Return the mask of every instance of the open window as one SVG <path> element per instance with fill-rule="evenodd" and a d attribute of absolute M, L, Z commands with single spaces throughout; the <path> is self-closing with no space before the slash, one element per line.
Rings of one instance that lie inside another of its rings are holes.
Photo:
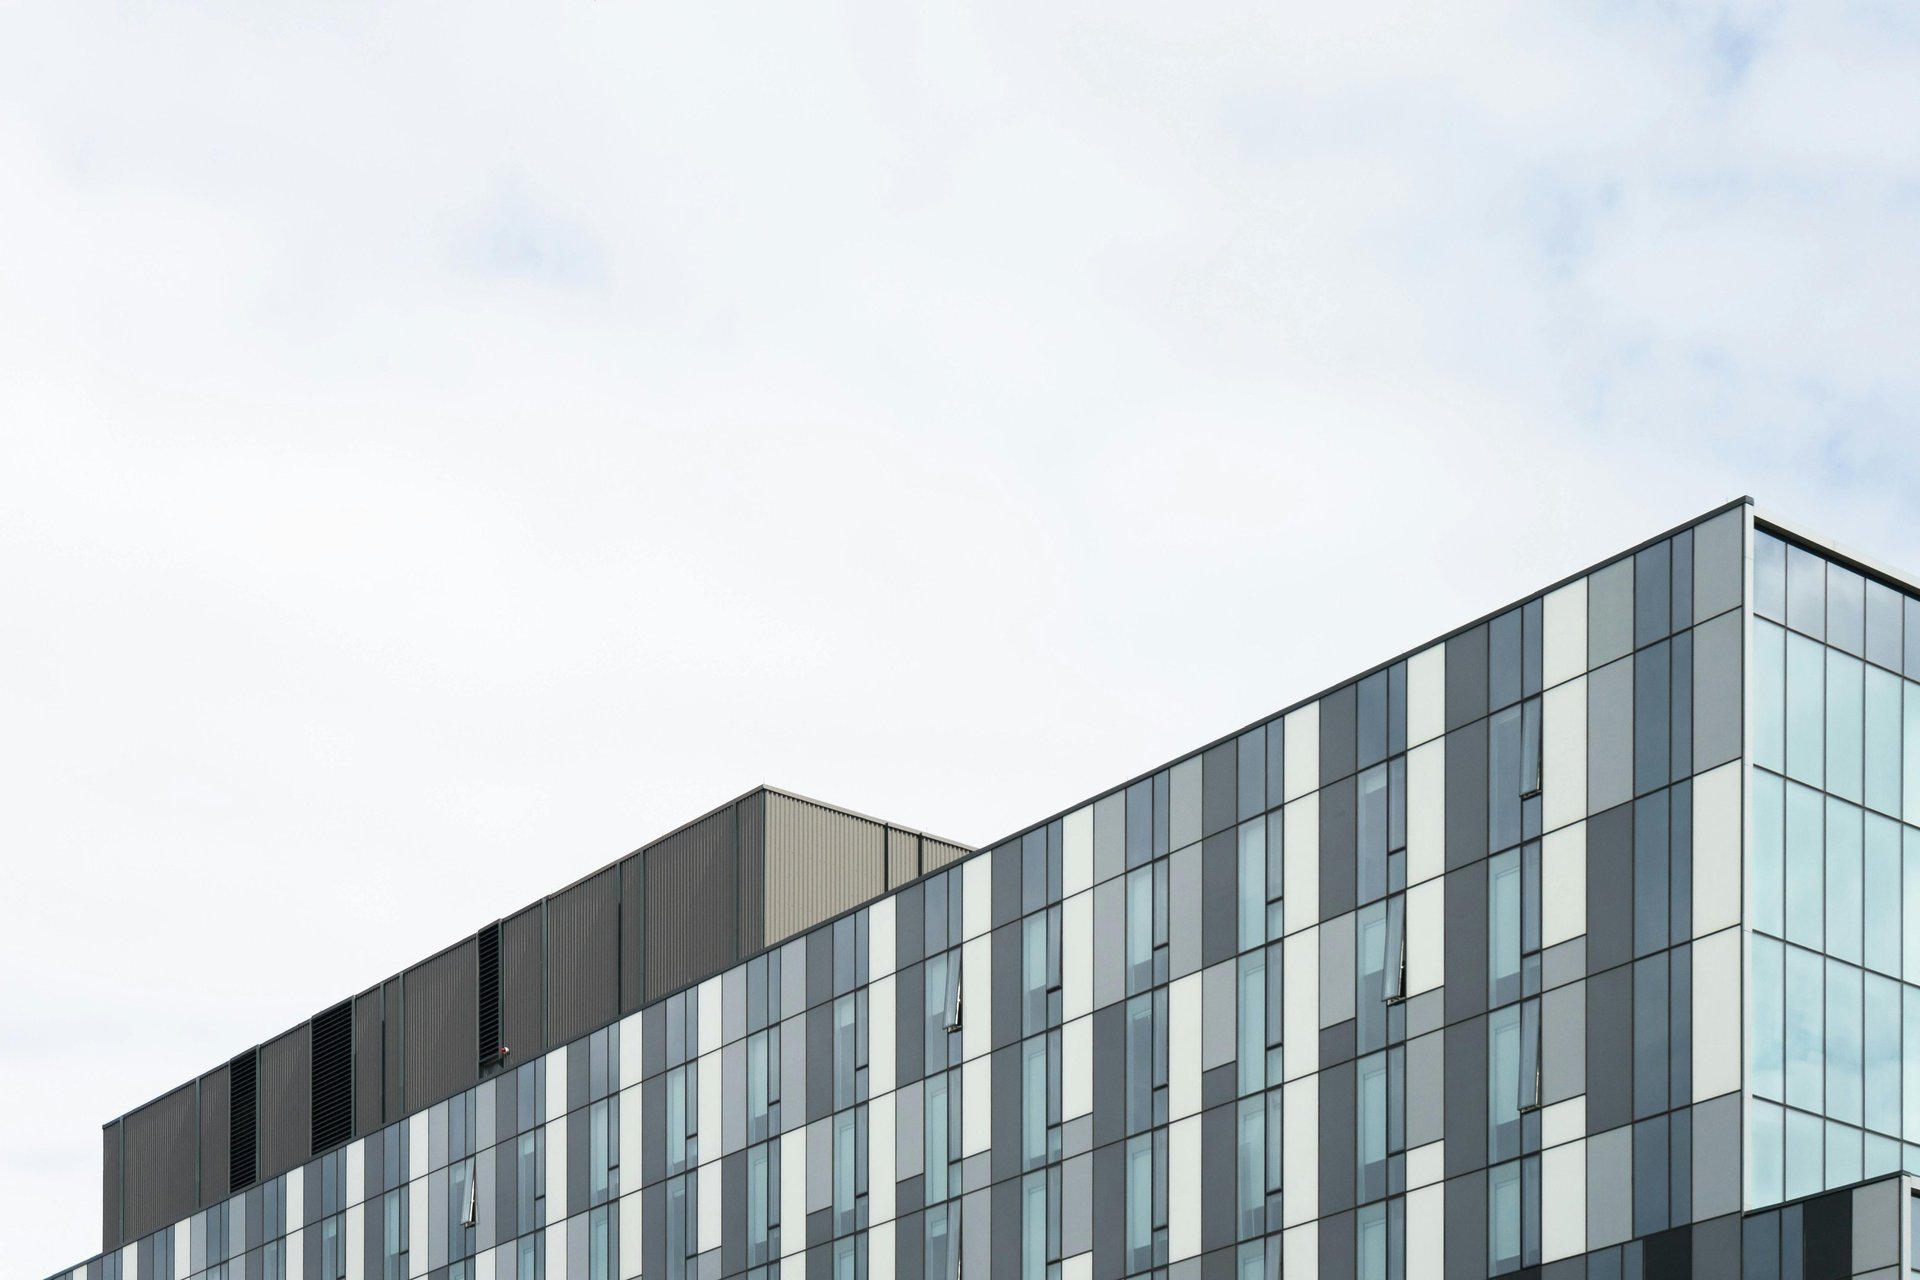
<path fill-rule="evenodd" d="M 949 958 L 947 969 L 947 990 L 945 1003 L 944 1028 L 949 1034 L 962 1029 L 963 1005 L 962 966 L 957 953 Z"/>
<path fill-rule="evenodd" d="M 1535 698 L 1523 703 L 1519 757 L 1519 795 L 1523 799 L 1538 795 L 1542 788 L 1542 750 L 1541 699 Z"/>
<path fill-rule="evenodd" d="M 1397 894 L 1387 899 L 1387 907 L 1383 998 L 1388 1005 L 1404 1002 L 1406 992 L 1405 955 L 1405 894 Z"/>

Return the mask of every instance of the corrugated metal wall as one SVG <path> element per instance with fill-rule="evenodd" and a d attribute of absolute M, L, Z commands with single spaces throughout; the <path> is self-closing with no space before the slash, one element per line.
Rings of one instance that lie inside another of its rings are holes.
<path fill-rule="evenodd" d="M 657 998 L 715 973 L 735 959 L 735 808 L 731 805 L 645 849 L 645 896 L 646 900 L 645 975 L 649 1000 Z"/>
<path fill-rule="evenodd" d="M 885 829 L 881 824 L 776 792 L 766 792 L 765 912 L 764 945 L 772 945 L 885 892 Z"/>
<path fill-rule="evenodd" d="M 371 1133 L 383 1125 L 382 1068 L 382 1015 L 380 990 L 376 988 L 356 998 L 354 1010 L 354 1133 L 359 1136 Z"/>
<path fill-rule="evenodd" d="M 615 865 L 548 899 L 548 1031 L 553 1044 L 562 1044 L 600 1028 L 619 1017 L 619 871 Z"/>
<path fill-rule="evenodd" d="M 509 1051 L 509 1063 L 531 1062 L 546 1050 L 544 990 L 544 904 L 537 903 L 503 922 L 501 958 L 501 1042 Z"/>
<path fill-rule="evenodd" d="M 921 837 L 916 833 L 895 828 L 889 828 L 886 835 L 887 843 L 887 885 L 889 889 L 901 886 L 918 877 L 920 873 L 920 851 Z"/>
<path fill-rule="evenodd" d="M 103 1126 L 102 1194 L 102 1252 L 118 1248 L 122 1242 L 122 1171 L 123 1167 L 122 1122 L 117 1120 Z"/>
<path fill-rule="evenodd" d="M 635 1012 L 645 1003 L 644 966 L 645 904 L 643 859 L 636 853 L 624 859 L 619 864 L 622 881 L 621 933 L 620 948 L 622 1014 Z"/>
<path fill-rule="evenodd" d="M 384 1029 L 384 1123 L 392 1123 L 407 1115 L 406 1094 L 403 986 L 401 979 L 397 977 L 383 983 Z"/>
<path fill-rule="evenodd" d="M 199 1120 L 195 1085 L 187 1084 L 126 1117 L 123 1130 L 124 1156 L 122 1215 L 125 1239 L 137 1239 L 192 1214 L 196 1207 L 196 1127 Z"/>
<path fill-rule="evenodd" d="M 407 971 L 404 977 L 407 1111 L 417 1111 L 477 1083 L 477 946 L 471 938 Z"/>
<path fill-rule="evenodd" d="M 923 875 L 962 859 L 974 850 L 923 835 L 921 845 L 921 871 Z"/>
<path fill-rule="evenodd" d="M 199 1195 L 197 1207 L 203 1208 L 225 1198 L 229 1194 L 230 1098 L 230 1068 L 223 1066 L 202 1076 L 199 1082 L 199 1149 L 202 1154 L 199 1164 Z"/>
<path fill-rule="evenodd" d="M 304 1161 L 310 1153 L 311 1041 L 309 1024 L 303 1024 L 261 1047 L 259 1061 L 259 1182 L 265 1182 Z"/>
<path fill-rule="evenodd" d="M 766 844 L 768 792 L 762 789 L 736 802 L 736 828 L 738 835 L 736 926 L 738 955 L 751 955 L 766 945 L 765 911 L 766 883 L 766 863 L 764 852 Z"/>

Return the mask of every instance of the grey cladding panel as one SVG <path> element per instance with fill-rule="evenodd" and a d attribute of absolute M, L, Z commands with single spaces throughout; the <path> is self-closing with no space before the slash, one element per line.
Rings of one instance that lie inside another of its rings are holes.
<path fill-rule="evenodd" d="M 649 1000 L 660 998 L 722 969 L 734 961 L 735 810 L 731 805 L 645 849 L 645 976 Z"/>
<path fill-rule="evenodd" d="M 644 879 L 642 858 L 636 853 L 619 863 L 622 880 L 622 900 L 620 949 L 622 1014 L 639 1010 L 645 999 L 643 960 L 644 950 Z"/>
<path fill-rule="evenodd" d="M 613 1022 L 619 1015 L 619 872 L 617 866 L 608 868 L 548 900 L 548 1033 L 553 1044 L 563 1044 Z"/>
<path fill-rule="evenodd" d="M 382 1084 L 383 1028 L 380 991 L 376 989 L 358 996 L 354 1005 L 353 1049 L 354 1133 L 359 1136 L 371 1133 L 382 1126 Z"/>
<path fill-rule="evenodd" d="M 546 1050 L 543 904 L 535 904 L 503 922 L 501 957 L 501 1044 L 509 1050 L 509 1065 L 531 1061 Z"/>
<path fill-rule="evenodd" d="M 778 942 L 883 894 L 885 885 L 885 828 L 877 823 L 774 792 L 765 792 L 765 943 Z M 743 862 L 750 856 L 753 846 L 743 844 Z"/>
<path fill-rule="evenodd" d="M 199 1195 L 197 1207 L 203 1208 L 226 1197 L 229 1189 L 229 1172 L 227 1156 L 230 1143 L 230 1069 L 224 1066 L 200 1078 L 199 1128 L 200 1150 L 206 1154 L 199 1172 Z"/>
<path fill-rule="evenodd" d="M 405 1099 L 406 1094 L 404 1021 L 402 1005 L 402 983 L 398 978 L 386 981 L 383 990 L 384 1016 L 384 1051 L 385 1063 L 384 1113 L 386 1123 L 396 1122 L 407 1114 Z"/>
<path fill-rule="evenodd" d="M 125 1239 L 137 1239 L 192 1214 L 196 1207 L 196 1132 L 199 1122 L 195 1085 L 189 1084 L 125 1117 L 122 1123 L 124 1144 L 123 1191 L 122 1207 Z M 222 1124 L 220 1153 L 225 1153 L 225 1132 Z M 224 1112 L 225 1091 L 224 1080 L 219 1091 Z"/>
<path fill-rule="evenodd" d="M 409 970 L 404 974 L 406 1110 L 415 1112 L 477 1082 L 477 945 L 470 939 Z"/>
<path fill-rule="evenodd" d="M 259 1061 L 259 1181 L 264 1182 L 303 1162 L 310 1153 L 310 1090 L 311 1086 L 310 1027 L 305 1024 L 261 1047 Z"/>

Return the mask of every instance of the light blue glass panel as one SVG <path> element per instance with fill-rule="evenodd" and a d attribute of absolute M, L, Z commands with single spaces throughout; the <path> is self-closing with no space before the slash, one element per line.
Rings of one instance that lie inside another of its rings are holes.
<path fill-rule="evenodd" d="M 1821 786 L 1824 761 L 1824 684 L 1825 665 L 1822 646 L 1802 636 L 1788 635 L 1786 650 L 1787 698 L 1786 747 L 1786 769 L 1788 776 L 1814 786 Z"/>
<path fill-rule="evenodd" d="M 1754 762 L 1776 772 L 1784 772 L 1786 711 L 1785 631 L 1774 624 L 1756 618 L 1753 635 L 1753 670 L 1751 694 L 1753 701 Z"/>
<path fill-rule="evenodd" d="M 1152 1134 L 1143 1134 L 1128 1140 L 1126 1159 L 1126 1228 L 1130 1270 L 1142 1270 L 1151 1263 L 1153 1221 L 1152 1170 Z"/>
<path fill-rule="evenodd" d="M 1788 1104 L 1816 1112 L 1822 1108 L 1824 1068 L 1824 1037 L 1823 1010 L 1825 981 L 1821 956 L 1792 946 L 1785 951 L 1785 1093 Z"/>
<path fill-rule="evenodd" d="M 1920 815 L 1920 684 L 1903 680 L 1903 815 Z"/>
<path fill-rule="evenodd" d="M 1510 1002 L 1520 997 L 1521 911 L 1521 880 L 1519 851 L 1511 850 L 1488 860 L 1488 1001 L 1494 1005 Z"/>
<path fill-rule="evenodd" d="M 1785 1197 L 1789 1200 L 1816 1193 L 1824 1189 L 1823 1174 L 1825 1135 L 1825 1122 L 1817 1116 L 1789 1109 L 1786 1115 L 1785 1148 Z"/>
<path fill-rule="evenodd" d="M 1356 1136 L 1356 1197 L 1362 1202 L 1386 1194 L 1387 1124 L 1388 1099 L 1387 1054 L 1379 1053 L 1360 1059 L 1357 1065 Z"/>
<path fill-rule="evenodd" d="M 1862 810 L 1852 805 L 1829 798 L 1826 804 L 1826 950 L 1830 954 L 1858 965 L 1862 958 L 1863 907 L 1862 900 Z"/>
<path fill-rule="evenodd" d="M 1825 1185 L 1829 1190 L 1859 1181 L 1861 1176 L 1861 1131 L 1829 1120 L 1826 1127 Z"/>
<path fill-rule="evenodd" d="M 1826 651 L 1827 669 L 1826 710 L 1826 790 L 1858 803 L 1862 800 L 1863 745 L 1864 741 L 1862 663 L 1857 659 L 1830 649 Z"/>
<path fill-rule="evenodd" d="M 1511 1005 L 1490 1013 L 1488 1020 L 1488 1161 L 1495 1162 L 1519 1155 L 1518 1099 L 1519 1095 L 1520 1031 L 1519 1006 Z"/>
<path fill-rule="evenodd" d="M 1907 1143 L 1920 1142 L 1920 988 L 1902 986 L 1902 1088 L 1903 1136 Z"/>
<path fill-rule="evenodd" d="M 1774 940 L 1757 935 L 1752 938 L 1753 985 L 1751 997 L 1752 1009 L 1752 1089 L 1757 1096 L 1784 1101 L 1784 947 Z"/>
<path fill-rule="evenodd" d="M 1901 795 L 1902 779 L 1901 760 L 1902 680 L 1889 672 L 1870 666 L 1865 671 L 1865 739 L 1864 786 L 1865 802 L 1869 808 L 1897 817 L 1901 814 Z"/>
<path fill-rule="evenodd" d="M 1035 1036 L 1023 1044 L 1023 1078 L 1022 1154 L 1025 1165 L 1030 1168 L 1046 1159 L 1047 1151 L 1046 1131 L 1047 1127 L 1048 1077 L 1047 1069 L 1046 1036 Z"/>
<path fill-rule="evenodd" d="M 1260 1097 L 1247 1097 L 1239 1102 L 1237 1158 L 1237 1237 L 1245 1240 L 1262 1233 L 1265 1223 L 1265 1099 Z"/>
<path fill-rule="evenodd" d="M 1265 980 L 1265 952 L 1253 950 L 1239 959 L 1238 1076 L 1238 1092 L 1243 1095 L 1265 1088 L 1266 1029 L 1265 1024 L 1266 991 Z"/>
<path fill-rule="evenodd" d="M 1359 1210 L 1356 1220 L 1356 1280 L 1388 1280 L 1388 1237 L 1385 1202 L 1365 1206 Z"/>
<path fill-rule="evenodd" d="M 1900 973 L 1901 952 L 1901 841 L 1899 824 L 1881 815 L 1868 813 L 1865 820 L 1864 845 L 1864 899 L 1865 921 L 1864 954 L 1867 967 L 1896 976 Z"/>
<path fill-rule="evenodd" d="M 1863 1138 L 1862 1179 L 1872 1179 L 1899 1171 L 1901 1160 L 1901 1147 L 1897 1139 L 1868 1132 Z"/>
<path fill-rule="evenodd" d="M 1488 1222 L 1489 1270 L 1492 1275 L 1516 1269 L 1520 1262 L 1521 1198 L 1520 1164 L 1516 1161 L 1488 1170 Z"/>
<path fill-rule="evenodd" d="M 1762 1101 L 1754 1101 L 1749 1103 L 1748 1194 L 1751 1206 L 1756 1208 L 1778 1203 L 1783 1197 L 1783 1113 L 1780 1107 Z"/>
<path fill-rule="evenodd" d="M 1757 770 L 1752 773 L 1753 839 L 1753 881 L 1752 892 L 1754 928 L 1777 937 L 1784 935 L 1784 782 L 1775 775 Z"/>
<path fill-rule="evenodd" d="M 1863 1062 L 1865 1093 L 1864 1123 L 1868 1129 L 1896 1137 L 1901 1131 L 1901 998 L 1899 984 L 1890 978 L 1868 973 L 1864 979 L 1863 1020 L 1864 1039 Z"/>
<path fill-rule="evenodd" d="M 1862 1121 L 1862 1078 L 1861 971 L 1830 958 L 1826 963 L 1827 1040 L 1826 1049 L 1827 1094 L 1825 1112 L 1830 1118 L 1857 1125 Z"/>
<path fill-rule="evenodd" d="M 1824 876 L 1822 850 L 1824 831 L 1824 800 L 1817 791 L 1790 783 L 1786 788 L 1786 939 L 1817 950 L 1822 946 L 1824 926 Z"/>
<path fill-rule="evenodd" d="M 1046 1175 L 1043 1171 L 1027 1175 L 1023 1188 L 1022 1231 L 1022 1280 L 1045 1280 L 1047 1268 L 1047 1224 Z"/>
<path fill-rule="evenodd" d="M 1262 945 L 1266 941 L 1267 889 L 1266 822 L 1262 819 L 1243 823 L 1239 828 L 1238 856 L 1239 862 L 1238 949 L 1243 950 Z"/>
<path fill-rule="evenodd" d="M 1127 880 L 1127 992 L 1130 996 L 1147 990 L 1153 985 L 1153 967 L 1152 960 L 1154 933 L 1153 870 L 1152 866 L 1143 866 L 1130 873 Z"/>

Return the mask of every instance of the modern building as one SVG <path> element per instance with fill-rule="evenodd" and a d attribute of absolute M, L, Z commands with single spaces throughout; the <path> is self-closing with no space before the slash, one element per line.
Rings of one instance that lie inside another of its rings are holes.
<path fill-rule="evenodd" d="M 1057 1280 L 1479 1277 L 1520 1273 L 1564 1280 L 1900 1275 L 1912 1254 L 1908 1171 L 1920 1172 L 1920 585 L 1813 539 L 1741 500 L 978 851 L 767 789 L 752 792 L 105 1125 L 102 1254 L 55 1280 Z"/>

